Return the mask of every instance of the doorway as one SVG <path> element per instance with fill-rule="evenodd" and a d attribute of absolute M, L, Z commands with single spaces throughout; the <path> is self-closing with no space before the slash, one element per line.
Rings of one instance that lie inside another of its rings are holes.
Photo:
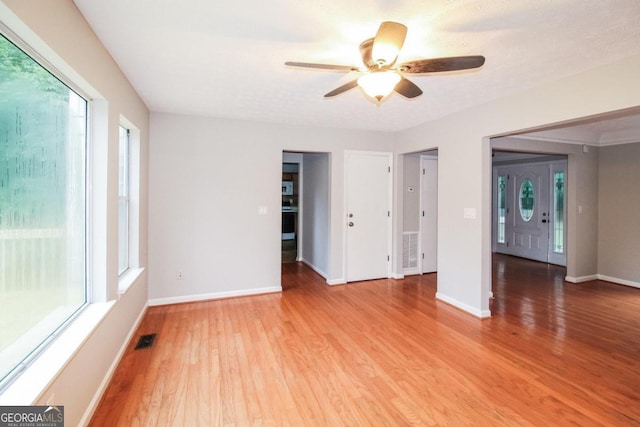
<path fill-rule="evenodd" d="M 283 151 L 282 164 L 282 206 L 281 263 L 301 262 L 307 265 L 324 278 L 328 278 L 329 263 L 331 175 L 331 154 L 324 152 L 297 152 Z"/>
<path fill-rule="evenodd" d="M 302 160 L 302 156 L 291 153 L 284 153 L 282 160 L 282 220 L 281 247 L 282 255 L 281 260 L 283 263 L 290 262 L 294 262 L 298 260 L 298 250 L 300 235 L 298 224 L 298 217 L 300 210 L 300 192 L 301 188 L 300 171 L 300 165 Z"/>
<path fill-rule="evenodd" d="M 299 237 L 298 222 L 300 191 L 300 163 L 288 161 L 282 163 L 282 203 L 281 207 L 282 211 L 281 254 L 281 263 L 294 262 L 298 260 L 298 245 Z M 288 160 L 297 160 L 288 155 Z"/>
<path fill-rule="evenodd" d="M 565 266 L 566 262 L 566 190 L 567 160 L 549 160 L 544 156 L 539 156 L 535 161 L 494 163 L 493 182 L 493 226 L 493 244 L 495 252 Z"/>

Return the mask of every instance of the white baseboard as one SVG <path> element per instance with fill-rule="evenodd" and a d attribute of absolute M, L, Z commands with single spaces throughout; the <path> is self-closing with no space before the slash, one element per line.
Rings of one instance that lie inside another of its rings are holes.
<path fill-rule="evenodd" d="M 636 282 L 624 279 L 617 278 L 605 275 L 598 274 L 597 277 L 600 281 L 601 280 L 627 286 L 638 288 L 640 288 L 640 282 Z"/>
<path fill-rule="evenodd" d="M 329 279 L 325 282 L 329 285 L 343 285 L 347 283 L 346 280 L 347 279 L 341 278 L 337 279 Z"/>
<path fill-rule="evenodd" d="M 390 278 L 399 280 L 400 279 L 404 279 L 405 275 L 406 274 L 410 274 L 405 272 L 403 273 L 392 273 L 390 277 Z M 419 273 L 414 273 L 417 274 Z"/>
<path fill-rule="evenodd" d="M 436 299 L 437 299 L 480 318 L 486 318 L 491 317 L 491 312 L 488 310 L 480 310 L 474 307 L 443 294 L 437 291 L 436 295 Z"/>
<path fill-rule="evenodd" d="M 592 275 L 576 277 L 569 276 L 565 277 L 565 280 L 572 283 L 581 283 L 596 280 L 600 280 L 622 285 L 638 288 L 640 288 L 640 282 L 636 282 L 628 280 L 601 274 L 596 274 Z"/>
<path fill-rule="evenodd" d="M 173 304 L 189 302 L 193 302 L 219 299 L 244 296 L 256 295 L 270 293 L 282 292 L 282 286 L 275 286 L 273 287 L 257 288 L 244 290 L 219 292 L 171 297 L 151 299 L 148 301 L 149 306 L 153 306 Z"/>
<path fill-rule="evenodd" d="M 580 277 L 566 276 L 564 280 L 573 283 L 580 283 L 588 281 L 596 280 L 598 279 L 598 275 L 594 274 L 595 275 L 579 276 Z"/>
<path fill-rule="evenodd" d="M 324 278 L 327 279 L 327 274 L 323 271 L 318 268 L 307 260 L 303 258 L 302 257 L 299 261 L 303 263 Z"/>
<path fill-rule="evenodd" d="M 412 268 L 410 269 L 404 269 L 402 273 L 404 276 L 413 275 L 418 275 L 422 274 L 421 270 L 418 268 Z"/>
<path fill-rule="evenodd" d="M 127 349 L 130 342 L 142 321 L 147 311 L 148 304 L 145 304 L 121 346 L 117 354 L 99 386 L 80 420 L 79 426 L 87 426 L 92 417 L 118 366 Z"/>

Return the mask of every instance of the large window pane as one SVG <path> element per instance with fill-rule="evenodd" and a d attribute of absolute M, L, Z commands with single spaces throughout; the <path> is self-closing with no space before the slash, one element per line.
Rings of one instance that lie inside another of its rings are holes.
<path fill-rule="evenodd" d="M 41 344 L 86 302 L 85 245 L 85 160 L 87 102 L 62 83 L 4 37 L 0 36 L 0 326 L 0 380 L 4 379 L 21 363 L 38 349 Z"/>
<path fill-rule="evenodd" d="M 119 200 L 118 247 L 118 264 L 119 274 L 124 273 L 129 267 L 129 172 L 130 156 L 129 131 L 120 125 L 119 136 Z"/>

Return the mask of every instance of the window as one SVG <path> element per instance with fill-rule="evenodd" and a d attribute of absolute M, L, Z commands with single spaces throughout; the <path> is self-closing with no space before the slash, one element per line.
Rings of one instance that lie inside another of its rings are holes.
<path fill-rule="evenodd" d="M 86 137 L 87 101 L 80 96 L 6 38 L 0 34 L 0 271 L 0 382 L 6 382 L 34 357 L 63 325 L 87 302 L 86 271 Z"/>
<path fill-rule="evenodd" d="M 498 218 L 497 243 L 505 243 L 506 211 L 506 175 L 499 175 L 498 178 L 497 199 L 498 201 Z"/>
<path fill-rule="evenodd" d="M 523 220 L 527 222 L 531 220 L 533 213 L 535 201 L 534 189 L 533 184 L 531 180 L 527 178 L 522 183 L 520 188 L 519 201 L 519 206 L 520 214 Z"/>
<path fill-rule="evenodd" d="M 564 176 L 564 172 L 555 172 L 554 177 L 553 198 L 554 220 L 553 251 L 556 253 L 564 253 Z"/>
<path fill-rule="evenodd" d="M 129 227 L 130 211 L 129 207 L 130 203 L 130 131 L 122 126 L 119 127 L 119 164 L 118 219 L 118 274 L 121 275 L 129 269 Z"/>

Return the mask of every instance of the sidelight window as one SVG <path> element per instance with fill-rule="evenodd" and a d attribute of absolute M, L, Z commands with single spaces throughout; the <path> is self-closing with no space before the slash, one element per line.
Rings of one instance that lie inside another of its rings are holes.
<path fill-rule="evenodd" d="M 497 237 L 497 243 L 505 243 L 506 211 L 506 175 L 499 175 L 498 178 L 497 196 L 498 208 L 497 206 L 498 212 Z"/>
<path fill-rule="evenodd" d="M 564 217 L 564 199 L 565 177 L 564 172 L 554 172 L 553 203 L 554 214 L 553 247 L 553 251 L 557 253 L 564 253 L 564 228 L 565 224 Z"/>

